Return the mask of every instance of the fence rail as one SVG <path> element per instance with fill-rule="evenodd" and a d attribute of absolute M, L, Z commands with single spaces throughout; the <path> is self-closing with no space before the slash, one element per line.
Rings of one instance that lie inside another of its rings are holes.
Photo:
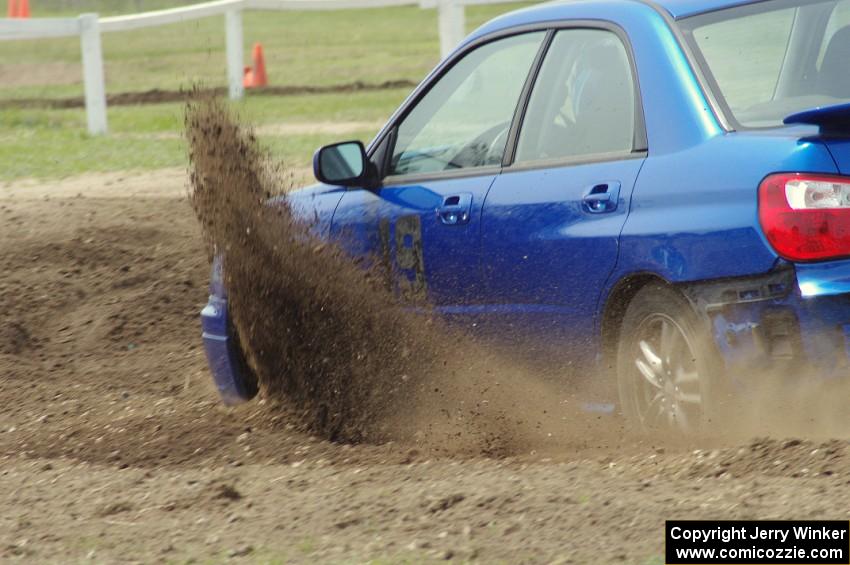
<path fill-rule="evenodd" d="M 13 40 L 47 38 L 74 36 L 80 34 L 80 24 L 78 18 L 50 18 L 28 19 L 14 19 L 2 18 L 0 22 L 0 40 Z"/>
<path fill-rule="evenodd" d="M 101 32 L 114 32 L 127 31 L 189 21 L 219 15 L 231 10 L 242 9 L 244 2 L 240 0 L 220 0 L 211 2 L 170 9 L 160 10 L 128 15 L 101 18 Z"/>
<path fill-rule="evenodd" d="M 244 95 L 243 78 L 244 45 L 243 40 L 242 12 L 246 10 L 283 10 L 306 11 L 352 9 L 367 9 L 395 6 L 418 6 L 423 9 L 437 9 L 441 56 L 445 56 L 460 43 L 465 35 L 465 5 L 505 3 L 517 0 L 216 0 L 205 3 L 128 15 L 101 18 L 96 14 L 83 14 L 75 18 L 0 19 L 0 40 L 17 40 L 80 36 L 88 131 L 92 134 L 105 134 L 107 130 L 106 99 L 101 42 L 101 34 L 127 31 L 182 22 L 219 15 L 225 15 L 226 57 L 228 91 L 231 99 L 240 99 Z"/>

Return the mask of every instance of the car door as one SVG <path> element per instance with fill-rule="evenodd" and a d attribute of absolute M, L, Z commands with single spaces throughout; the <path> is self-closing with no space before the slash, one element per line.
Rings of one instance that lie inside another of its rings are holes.
<path fill-rule="evenodd" d="M 545 36 L 545 32 L 531 32 L 498 39 L 472 49 L 431 82 L 420 98 L 403 111 L 379 146 L 377 153 L 387 158 L 372 157 L 383 170 L 381 187 L 373 189 L 357 188 L 348 190 L 341 199 L 332 221 L 332 236 L 353 254 L 380 262 L 404 299 L 414 302 L 427 301 L 450 313 L 453 306 L 468 303 L 481 293 L 480 274 L 480 217 L 485 196 L 500 169 L 511 123 L 522 91 Z"/>
<path fill-rule="evenodd" d="M 594 336 L 594 316 L 602 290 L 617 261 L 619 235 L 627 216 L 630 195 L 647 150 L 639 101 L 630 53 L 622 35 L 610 29 L 558 29 L 545 56 L 527 104 L 513 155 L 507 155 L 504 171 L 495 181 L 484 204 L 482 218 L 482 260 L 485 300 L 489 305 L 486 325 L 498 335 L 522 336 L 524 349 L 535 352 L 571 352 L 570 358 L 580 365 L 600 350 Z"/>

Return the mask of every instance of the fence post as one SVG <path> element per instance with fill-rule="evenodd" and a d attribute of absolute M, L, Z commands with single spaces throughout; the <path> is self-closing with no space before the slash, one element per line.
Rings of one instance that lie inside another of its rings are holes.
<path fill-rule="evenodd" d="M 464 6 L 457 0 L 437 0 L 438 18 L 438 25 L 441 57 L 445 57 L 462 41 L 465 36 L 465 13 Z"/>
<path fill-rule="evenodd" d="M 100 28 L 98 15 L 93 13 L 79 15 L 79 21 L 82 57 L 85 100 L 88 130 L 90 134 L 95 135 L 105 134 L 107 130 L 106 100 Z"/>
<path fill-rule="evenodd" d="M 242 99 L 244 92 L 243 84 L 244 54 L 242 11 L 240 7 L 226 11 L 225 17 L 227 72 L 229 98 L 235 100 Z"/>

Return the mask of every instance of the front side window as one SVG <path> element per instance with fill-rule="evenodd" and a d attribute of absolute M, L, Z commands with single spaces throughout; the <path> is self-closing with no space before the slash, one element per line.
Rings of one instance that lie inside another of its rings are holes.
<path fill-rule="evenodd" d="M 494 41 L 478 48 L 468 54 L 443 75 L 399 124 L 389 174 L 400 175 L 432 173 L 500 164 L 508 138 L 508 131 L 524 84 L 544 36 L 545 32 L 534 32 Z"/>
<path fill-rule="evenodd" d="M 624 45 L 617 35 L 609 31 L 592 29 L 570 29 L 557 32 L 547 53 L 531 95 L 520 133 L 515 161 L 519 163 L 542 160 L 576 158 L 602 154 L 630 152 L 633 147 L 635 120 L 635 91 L 630 62 Z"/>
<path fill-rule="evenodd" d="M 850 0 L 774 0 L 721 10 L 683 20 L 680 25 L 692 48 L 703 62 L 704 69 L 716 85 L 718 98 L 724 100 L 736 121 L 746 127 L 770 127 L 780 125 L 784 117 L 809 108 L 850 102 Z"/>

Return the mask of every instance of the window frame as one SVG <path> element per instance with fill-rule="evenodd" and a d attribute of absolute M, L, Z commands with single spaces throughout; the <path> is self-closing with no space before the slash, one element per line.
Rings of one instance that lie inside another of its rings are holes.
<path fill-rule="evenodd" d="M 464 49 L 462 54 L 456 57 L 452 57 L 449 64 L 439 70 L 439 75 L 428 81 L 427 89 L 418 94 L 415 104 L 405 105 L 405 112 L 394 120 L 393 126 L 394 134 L 391 145 L 387 147 L 387 159 L 386 168 L 382 171 L 389 171 L 390 162 L 395 152 L 399 126 L 440 81 L 458 64 L 467 56 L 480 49 L 495 43 L 524 35 L 541 34 L 538 48 L 531 60 L 528 72 L 522 82 L 517 101 L 517 105 L 525 94 L 530 79 L 546 51 L 551 40 L 552 32 L 546 29 L 538 29 L 517 33 L 504 34 L 487 41 L 477 42 L 468 49 Z M 469 170 L 498 169 L 501 165 L 491 165 L 487 166 L 466 167 L 445 171 L 432 171 L 421 173 L 387 175 L 392 178 L 420 177 L 429 178 L 434 175 Z M 510 115 L 508 133 L 513 124 L 516 114 L 516 105 Z M 510 136 L 505 142 L 509 144 Z"/>
<path fill-rule="evenodd" d="M 781 124 L 762 126 L 748 126 L 739 122 L 727 101 L 718 83 L 693 34 L 696 28 L 692 25 L 694 21 L 701 19 L 708 20 L 711 24 L 731 19 L 721 17 L 724 12 L 735 10 L 747 15 L 772 12 L 800 6 L 800 0 L 761 0 L 750 4 L 722 7 L 698 13 L 673 21 L 671 28 L 678 37 L 681 46 L 697 75 L 704 92 L 711 97 L 710 102 L 718 116 L 722 119 L 721 125 L 727 132 L 742 131 L 766 131 L 780 129 L 788 126 Z M 793 27 L 797 24 L 795 15 L 789 40 L 794 32 Z M 782 63 L 784 67 L 788 54 L 786 50 Z M 770 9 L 762 11 L 764 5 L 771 5 Z"/>
<path fill-rule="evenodd" d="M 534 169 L 646 157 L 648 148 L 644 110 L 637 67 L 632 44 L 625 30 L 613 22 L 605 20 L 580 20 L 576 19 L 528 24 L 494 32 L 480 37 L 464 45 L 443 62 L 402 104 L 391 118 L 388 124 L 369 145 L 367 155 L 377 166 L 381 180 L 379 187 L 417 182 L 498 174 L 504 171 Z M 464 57 L 474 50 L 487 44 L 513 36 L 541 31 L 546 32 L 529 70 L 512 118 L 501 165 L 402 175 L 387 175 L 395 144 L 398 125 L 445 74 Z M 595 154 L 563 159 L 527 162 L 519 164 L 514 163 L 519 134 L 540 69 L 554 37 L 557 32 L 572 29 L 592 29 L 612 32 L 620 39 L 626 51 L 631 71 L 635 103 L 632 151 L 626 152 Z"/>
<path fill-rule="evenodd" d="M 515 118 L 516 129 L 511 131 L 502 164 L 505 170 L 531 170 L 541 168 L 549 168 L 645 157 L 648 152 L 648 147 L 641 95 L 638 80 L 637 70 L 630 43 L 622 28 L 613 24 L 604 26 L 598 24 L 608 22 L 593 22 L 597 25 L 586 25 L 562 27 L 552 29 L 547 46 L 547 51 L 534 72 L 534 79 L 521 103 L 521 114 Z M 544 62 L 555 36 L 561 32 L 567 32 L 577 30 L 589 30 L 613 33 L 621 42 L 629 62 L 633 92 L 633 117 L 632 148 L 627 151 L 599 152 L 573 156 L 528 160 L 517 164 L 516 155 L 519 139 L 531 99 L 532 94 Z"/>

